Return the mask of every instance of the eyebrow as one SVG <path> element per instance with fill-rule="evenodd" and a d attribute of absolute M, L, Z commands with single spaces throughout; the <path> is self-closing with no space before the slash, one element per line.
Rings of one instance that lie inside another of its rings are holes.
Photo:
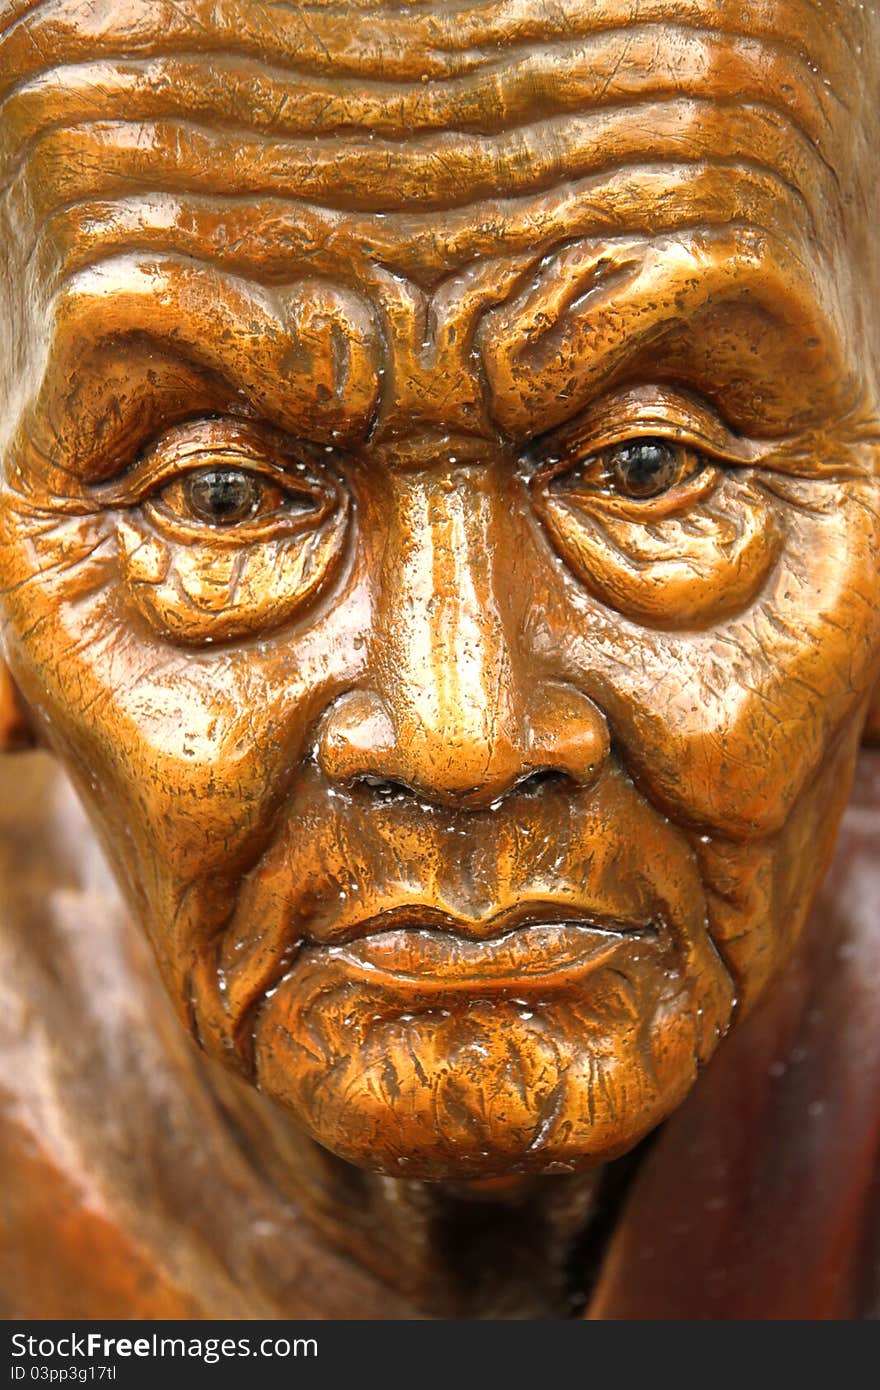
<path fill-rule="evenodd" d="M 769 400 L 764 418 L 773 434 L 771 375 L 790 426 L 798 423 L 791 373 L 809 383 L 812 407 L 840 400 L 853 378 L 833 320 L 818 295 L 819 275 L 792 271 L 792 247 L 769 248 L 769 239 L 746 227 L 680 231 L 674 254 L 666 237 L 660 260 L 655 240 L 571 241 L 526 278 L 527 288 L 481 316 L 476 337 L 491 394 L 493 423 L 514 439 L 526 440 L 571 421 L 599 397 L 620 370 L 642 361 L 644 381 L 661 359 L 670 335 L 687 324 L 693 342 L 709 348 L 714 336 L 725 346 L 725 361 L 676 371 L 677 385 L 689 384 L 728 408 L 732 382 L 748 381 Z M 325 397 L 338 418 L 309 425 L 308 399 L 313 380 L 338 367 L 339 340 L 328 341 L 325 368 L 307 358 L 303 388 L 298 391 L 291 370 L 273 366 L 273 335 L 283 343 L 286 331 L 282 306 L 265 287 L 221 274 L 215 267 L 165 258 L 162 262 L 128 256 L 108 261 L 75 277 L 62 294 L 61 351 L 51 370 L 63 391 L 72 371 L 71 351 L 82 371 L 84 343 L 115 345 L 122 325 L 129 340 L 149 342 L 175 362 L 227 383 L 232 395 L 244 389 L 253 406 L 271 423 L 316 439 L 333 436 L 360 443 L 377 402 L 374 390 L 358 401 L 342 400 L 332 381 Z M 777 342 L 759 355 L 735 313 L 728 314 L 721 330 L 698 319 L 706 304 L 723 307 L 732 290 L 769 319 Z M 378 387 L 381 349 L 376 338 L 370 380 Z M 242 323 L 249 325 L 243 344 L 237 341 Z M 602 317 L 610 310 L 617 337 Z"/>
<path fill-rule="evenodd" d="M 344 320 L 344 338 L 333 321 L 334 302 L 319 282 L 300 315 L 288 300 L 263 286 L 221 273 L 213 266 L 170 257 L 156 258 L 131 254 L 102 262 L 67 281 L 53 303 L 53 327 L 40 397 L 34 405 L 39 417 L 54 422 L 71 414 L 80 433 L 78 471 L 87 475 L 115 451 L 117 438 L 128 447 L 132 420 L 158 411 L 160 428 L 166 393 L 180 397 L 181 414 L 252 412 L 269 423 L 320 442 L 338 441 L 343 447 L 362 438 L 373 415 L 380 382 L 374 323 L 362 306 L 336 303 L 335 312 Z M 107 366 L 108 357 L 125 363 L 124 390 Z"/>
<path fill-rule="evenodd" d="M 493 415 L 509 435 L 523 440 L 566 424 L 591 405 L 612 383 L 653 380 L 690 385 L 713 400 L 734 428 L 772 435 L 795 431 L 827 415 L 851 408 L 861 386 L 854 363 L 858 360 L 836 300 L 823 287 L 835 281 L 832 268 L 810 257 L 809 249 L 745 226 L 688 229 L 655 241 L 640 239 L 589 240 L 564 246 L 518 296 L 486 313 L 476 335 L 493 401 Z M 673 343 L 679 356 L 670 360 Z"/>

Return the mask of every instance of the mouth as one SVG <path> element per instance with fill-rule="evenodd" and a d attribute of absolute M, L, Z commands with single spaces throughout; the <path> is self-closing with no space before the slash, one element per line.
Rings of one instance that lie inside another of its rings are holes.
<path fill-rule="evenodd" d="M 421 994 L 513 992 L 524 995 L 563 989 L 625 955 L 636 964 L 642 952 L 657 952 L 665 934 L 660 922 L 588 917 L 551 904 L 523 904 L 481 920 L 455 917 L 430 909 L 393 909 L 358 923 L 343 943 L 319 945 L 320 956 L 343 966 L 349 978 L 396 990 Z"/>

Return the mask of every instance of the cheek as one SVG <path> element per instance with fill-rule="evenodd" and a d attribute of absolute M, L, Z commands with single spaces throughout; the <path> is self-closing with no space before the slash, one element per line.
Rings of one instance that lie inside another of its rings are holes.
<path fill-rule="evenodd" d="M 343 596 L 298 633 L 240 650 L 183 653 L 157 637 L 127 601 L 111 529 L 103 519 L 79 517 L 39 521 L 16 514 L 0 500 L 0 534 L 6 579 L 3 609 L 5 643 L 16 678 L 84 798 L 140 914 L 151 929 L 165 970 L 179 976 L 200 941 L 228 912 L 235 885 L 261 853 L 300 764 L 317 717 L 340 686 L 356 678 L 360 656 L 355 630 L 369 612 L 365 588 L 355 575 L 348 576 Z"/>
<path fill-rule="evenodd" d="M 213 643 L 254 638 L 292 620 L 331 579 L 342 558 L 348 515 L 343 507 L 317 531 L 307 531 L 283 540 L 272 539 L 248 546 L 183 543 L 164 533 L 143 514 L 120 518 L 117 527 L 121 556 L 121 571 L 134 606 L 156 632 L 184 646 L 208 646 Z"/>
<path fill-rule="evenodd" d="M 779 554 L 781 538 L 773 511 L 761 489 L 748 481 L 724 478 L 718 486 L 709 475 L 710 492 L 685 510 L 651 518 L 638 511 L 637 504 L 625 509 L 601 496 L 582 499 L 577 505 L 549 497 L 543 505 L 544 520 L 556 548 L 588 590 L 608 606 L 644 626 L 676 631 L 706 628 L 747 607 L 760 592 Z"/>
<path fill-rule="evenodd" d="M 857 727 L 834 743 L 818 774 L 798 796 L 781 832 L 763 841 L 737 842 L 694 835 L 694 848 L 705 893 L 709 932 L 736 984 L 740 1017 L 749 1011 L 790 956 L 798 938 L 814 896 L 832 856 L 840 820 L 849 797 L 854 762 L 858 753 L 859 732 Z"/>
<path fill-rule="evenodd" d="M 880 568 L 872 494 L 817 484 L 817 506 L 788 511 L 784 548 L 761 593 L 744 612 L 708 630 L 674 634 L 649 630 L 608 614 L 578 594 L 574 620 L 570 598 L 564 616 L 557 606 L 557 629 L 542 619 L 541 637 L 547 648 L 562 645 L 562 624 L 570 675 L 605 709 L 621 756 L 648 797 L 679 823 L 745 840 L 779 832 L 804 786 L 817 772 L 833 739 L 848 723 L 857 724 L 876 677 L 880 652 Z"/>

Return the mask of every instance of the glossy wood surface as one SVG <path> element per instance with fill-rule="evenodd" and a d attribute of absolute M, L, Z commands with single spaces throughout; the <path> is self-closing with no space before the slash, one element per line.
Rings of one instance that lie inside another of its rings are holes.
<path fill-rule="evenodd" d="M 30 1311 L 41 1278 L 56 1312 L 324 1315 L 591 1316 L 858 1316 L 875 1305 L 865 1222 L 874 1155 L 871 953 L 873 763 L 812 933 L 802 932 L 834 851 L 864 734 L 875 734 L 880 661 L 878 115 L 880 11 L 852 0 L 582 0 L 407 4 L 0 0 L 0 310 L 13 346 L 0 366 L 0 748 L 42 743 L 61 770 L 26 752 L 4 761 L 14 805 L 4 814 L 9 1106 L 10 1306 Z M 792 1049 L 809 1049 L 817 1010 L 816 1066 L 801 1089 Z M 758 1228 L 784 1207 L 776 1268 Z M 810 1258 L 818 1271 L 797 1290 L 784 1281 Z"/>

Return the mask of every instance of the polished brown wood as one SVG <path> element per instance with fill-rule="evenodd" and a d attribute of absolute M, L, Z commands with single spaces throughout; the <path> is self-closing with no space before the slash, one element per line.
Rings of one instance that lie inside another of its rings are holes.
<path fill-rule="evenodd" d="M 875 734 L 880 643 L 877 484 L 880 261 L 876 252 L 880 11 L 849 0 L 591 2 L 238 4 L 5 0 L 0 6 L 0 293 L 14 348 L 0 368 L 0 747 L 43 746 L 4 760 L 2 928 L 7 1221 L 0 1289 L 11 1314 L 78 1316 L 858 1317 L 877 1310 L 872 1188 L 876 1143 L 875 760 L 867 751 L 830 886 L 803 930 L 833 854 L 864 735 Z"/>

